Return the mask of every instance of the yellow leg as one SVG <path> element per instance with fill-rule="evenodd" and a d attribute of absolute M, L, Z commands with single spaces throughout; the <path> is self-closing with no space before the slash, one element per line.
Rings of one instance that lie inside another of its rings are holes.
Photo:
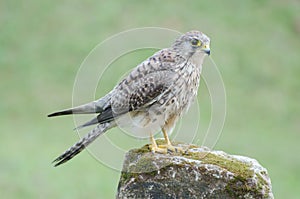
<path fill-rule="evenodd" d="M 155 152 L 162 153 L 167 153 L 167 149 L 165 148 L 159 148 L 158 145 L 157 145 L 155 140 L 152 134 L 153 133 L 150 133 L 150 137 L 151 145 L 149 147 L 154 154 Z"/>
<path fill-rule="evenodd" d="M 162 128 L 162 130 L 166 143 L 166 145 L 172 146 L 172 145 L 169 139 L 168 134 L 164 128 Z"/>
<path fill-rule="evenodd" d="M 163 134 L 166 142 L 166 144 L 161 145 L 157 145 L 157 144 L 152 134 L 153 133 L 150 133 L 150 137 L 151 145 L 148 147 L 150 148 L 152 152 L 164 153 L 171 152 L 183 152 L 183 149 L 180 147 L 176 147 L 172 146 L 172 144 L 169 139 L 168 135 L 165 129 L 162 129 Z"/>
<path fill-rule="evenodd" d="M 158 148 L 158 147 L 154 138 L 151 132 L 150 135 L 150 139 L 152 146 L 152 148 Z"/>
<path fill-rule="evenodd" d="M 166 148 L 168 152 L 183 152 L 183 149 L 180 147 L 178 147 L 172 146 L 172 144 L 169 139 L 168 134 L 164 128 L 162 128 L 162 130 L 166 143 L 167 144 L 157 146 L 160 148 Z"/>

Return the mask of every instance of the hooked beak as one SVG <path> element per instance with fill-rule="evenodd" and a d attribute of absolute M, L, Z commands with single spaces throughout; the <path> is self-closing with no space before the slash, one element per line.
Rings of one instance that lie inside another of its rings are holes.
<path fill-rule="evenodd" d="M 208 55 L 210 55 L 210 49 L 209 44 L 207 44 L 203 46 L 202 51 L 204 52 Z"/>

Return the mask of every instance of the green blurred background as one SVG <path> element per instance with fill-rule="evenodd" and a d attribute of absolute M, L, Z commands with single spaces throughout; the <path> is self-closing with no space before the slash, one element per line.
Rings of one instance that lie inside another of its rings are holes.
<path fill-rule="evenodd" d="M 227 95 L 227 117 L 223 132 L 215 148 L 229 153 L 249 156 L 256 159 L 267 168 L 271 178 L 274 192 L 276 198 L 298 198 L 300 194 L 300 91 L 300 2 L 296 0 L 190 1 L 97 1 L 25 1 L 7 0 L 0 3 L 0 120 L 0 198 L 114 198 L 120 173 L 96 162 L 86 151 L 69 163 L 58 168 L 52 168 L 51 160 L 77 140 L 79 136 L 71 130 L 75 127 L 72 117 L 63 117 L 49 120 L 46 115 L 55 110 L 71 106 L 73 85 L 78 68 L 85 57 L 97 44 L 113 34 L 132 28 L 154 26 L 169 28 L 184 32 L 193 29 L 201 30 L 211 36 L 213 57 L 219 68 L 225 84 Z M 136 58 L 135 63 L 151 55 L 151 51 Z M 107 90 L 112 88 L 112 83 L 120 78 L 116 77 L 112 82 L 108 82 Z M 205 95 L 201 87 L 199 93 Z M 128 68 L 134 67 L 128 64 Z"/>

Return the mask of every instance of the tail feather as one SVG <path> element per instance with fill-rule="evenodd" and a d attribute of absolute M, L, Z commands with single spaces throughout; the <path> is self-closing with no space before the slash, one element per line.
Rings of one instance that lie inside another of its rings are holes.
<path fill-rule="evenodd" d="M 116 117 L 118 116 L 116 115 L 114 115 L 111 107 L 110 106 L 108 107 L 102 111 L 101 112 L 98 116 L 87 122 L 75 128 L 74 130 L 77 130 L 82 128 L 85 127 L 99 123 L 100 124 L 111 122 Z"/>
<path fill-rule="evenodd" d="M 72 108 L 60 111 L 49 114 L 48 117 L 60 116 L 62 115 L 79 114 L 85 114 L 94 113 L 98 113 L 102 112 L 102 107 L 96 102 L 98 101 L 94 101 L 92 102 Z"/>
<path fill-rule="evenodd" d="M 59 116 L 63 115 L 76 114 L 82 114 L 97 113 L 101 113 L 108 105 L 109 107 L 110 100 L 113 93 L 112 91 L 103 97 L 95 101 L 78 106 L 77 107 L 64 110 L 52 113 L 47 116 L 50 117 Z"/>
<path fill-rule="evenodd" d="M 74 129 L 74 130 L 78 130 L 83 128 L 89 126 L 99 123 L 98 118 L 96 117 L 91 120 L 83 124 L 78 126 L 75 128 Z"/>
<path fill-rule="evenodd" d="M 113 123 L 103 123 L 105 124 L 100 124 L 84 137 L 82 139 L 67 150 L 61 155 L 55 159 L 52 163 L 56 164 L 54 166 L 56 167 L 68 161 L 78 154 L 84 149 L 98 137 L 106 131 L 111 128 L 116 124 Z"/>

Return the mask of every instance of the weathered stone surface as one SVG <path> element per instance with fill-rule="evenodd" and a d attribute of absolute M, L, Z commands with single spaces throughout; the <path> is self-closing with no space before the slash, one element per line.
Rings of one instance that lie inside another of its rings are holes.
<path fill-rule="evenodd" d="M 273 198 L 271 183 L 266 169 L 261 166 L 256 160 L 246 157 L 227 154 L 221 151 L 211 151 L 206 148 L 201 148 L 193 145 L 177 144 L 176 145 L 184 148 L 185 153 L 159 154 L 154 154 L 150 152 L 147 145 L 139 149 L 130 150 L 126 155 L 124 162 L 116 198 L 185 198 L 210 198 L 219 199 L 253 198 L 257 199 L 264 198 Z"/>

